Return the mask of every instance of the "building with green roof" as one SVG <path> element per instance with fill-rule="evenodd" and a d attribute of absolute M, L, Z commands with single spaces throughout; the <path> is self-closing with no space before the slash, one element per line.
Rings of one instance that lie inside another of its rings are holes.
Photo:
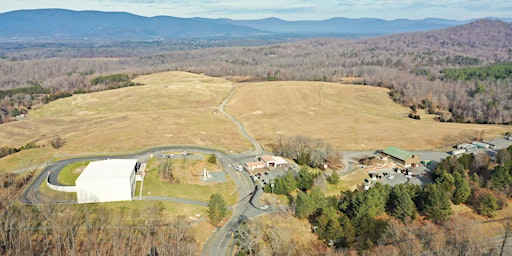
<path fill-rule="evenodd" d="M 417 164 L 421 162 L 421 159 L 416 155 L 412 154 L 412 153 L 394 146 L 390 146 L 385 149 L 382 152 L 383 155 L 389 157 L 392 161 L 405 167 L 405 168 L 410 167 L 414 164 Z"/>

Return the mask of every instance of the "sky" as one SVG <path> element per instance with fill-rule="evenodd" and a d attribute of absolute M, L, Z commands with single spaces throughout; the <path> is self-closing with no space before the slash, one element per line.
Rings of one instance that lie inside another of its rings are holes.
<path fill-rule="evenodd" d="M 160 15 L 187 18 L 193 17 L 214 18 L 226 18 L 244 20 L 274 17 L 286 20 L 323 20 L 335 17 L 360 18 L 378 18 L 387 20 L 404 19 L 440 18 L 458 20 L 489 17 L 512 18 L 512 0 L 506 0 L 313 0 L 238 0 L 234 1 L 216 0 L 0 0 L 0 13 L 23 9 L 33 9 L 56 8 L 75 10 L 90 10 L 127 12 L 143 16 L 151 17 Z"/>

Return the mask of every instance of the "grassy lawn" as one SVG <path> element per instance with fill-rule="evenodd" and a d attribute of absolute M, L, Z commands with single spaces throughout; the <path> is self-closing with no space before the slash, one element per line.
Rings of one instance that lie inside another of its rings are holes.
<path fill-rule="evenodd" d="M 77 179 L 84 169 L 89 163 L 90 162 L 77 162 L 72 164 L 71 164 L 63 168 L 59 174 L 58 179 L 57 177 L 58 182 L 64 185 L 74 186 L 75 184 L 76 179 Z"/>
<path fill-rule="evenodd" d="M 53 157 L 54 153 L 53 149 L 46 147 L 44 148 L 38 148 L 34 149 L 26 150 L 1 158 L 0 159 L 0 173 L 23 169 L 38 167 L 43 166 Z M 0 135 L 0 141 L 3 139 Z M 0 147 L 2 146 L 0 142 Z"/>
<path fill-rule="evenodd" d="M 221 194 L 228 205 L 232 205 L 236 203 L 238 195 L 234 182 L 226 175 L 227 182 L 222 183 L 218 182 L 205 182 L 201 180 L 201 173 L 204 168 L 210 171 L 218 171 L 219 167 L 215 165 L 202 160 L 164 159 L 153 158 L 148 163 L 146 170 L 146 175 L 144 179 L 143 190 L 142 196 L 164 196 L 191 199 L 207 202 L 212 194 L 217 193 Z M 173 174 L 178 183 L 170 183 L 161 181 L 158 172 L 158 165 L 163 161 L 172 161 Z M 135 191 L 138 197 L 140 189 Z"/>
<path fill-rule="evenodd" d="M 163 196 L 183 198 L 207 202 L 212 194 L 217 193 L 221 194 L 228 205 L 235 205 L 238 194 L 234 182 L 228 178 L 228 182 L 224 183 L 208 184 L 172 184 L 161 182 L 157 172 L 148 172 L 144 179 L 143 192 L 143 196 Z"/>
<path fill-rule="evenodd" d="M 39 187 L 39 190 L 42 194 L 52 198 L 58 201 L 68 201 L 77 200 L 77 194 L 74 192 L 62 192 L 56 191 L 50 188 L 45 181 L 44 183 L 43 181 Z"/>
<path fill-rule="evenodd" d="M 162 215 L 162 220 L 164 220 L 180 216 L 190 216 L 195 218 L 198 213 L 202 217 L 206 216 L 207 207 L 185 204 L 172 202 L 158 201 L 134 200 L 132 201 L 125 201 L 104 203 L 92 204 L 88 204 L 94 207 L 100 206 L 110 211 L 117 212 L 118 215 L 123 211 L 131 211 L 135 210 L 141 212 L 146 208 L 155 206 L 163 208 Z"/>
<path fill-rule="evenodd" d="M 365 170 L 361 169 L 358 169 L 346 175 L 339 177 L 341 178 L 339 183 L 335 185 L 332 185 L 326 182 L 326 187 L 324 191 L 325 195 L 328 196 L 339 195 L 341 191 L 352 190 L 354 190 L 357 186 L 362 184 L 363 183 L 365 178 L 368 178 L 368 174 Z"/>

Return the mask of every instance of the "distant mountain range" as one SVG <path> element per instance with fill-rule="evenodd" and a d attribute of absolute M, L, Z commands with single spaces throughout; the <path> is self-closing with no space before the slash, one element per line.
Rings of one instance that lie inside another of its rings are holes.
<path fill-rule="evenodd" d="M 246 37 L 273 37 L 277 36 L 304 37 L 329 36 L 340 37 L 364 37 L 406 32 L 421 31 L 437 29 L 464 24 L 473 21 L 469 20 L 461 21 L 429 18 L 420 20 L 414 20 L 400 19 L 389 21 L 379 19 L 363 18 L 359 19 L 335 18 L 319 21 L 287 21 L 276 18 L 270 18 L 258 20 L 240 20 L 196 18 L 179 18 L 167 16 L 145 17 L 123 12 L 77 11 L 58 9 L 41 9 L 37 10 L 23 10 L 8 12 L 0 14 L 0 40 L 137 40 L 172 39 L 180 38 L 231 37 L 235 38 Z M 507 21 L 512 19 L 501 19 Z"/>

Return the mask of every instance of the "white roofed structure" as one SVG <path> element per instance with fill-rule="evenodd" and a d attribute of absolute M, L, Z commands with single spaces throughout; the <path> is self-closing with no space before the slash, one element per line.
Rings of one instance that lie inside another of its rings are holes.
<path fill-rule="evenodd" d="M 132 200 L 135 187 L 135 166 L 138 160 L 134 159 L 111 159 L 99 161 L 90 162 L 75 182 L 77 194 L 78 203 L 83 203 L 106 202 Z"/>
<path fill-rule="evenodd" d="M 261 160 L 265 162 L 267 168 L 283 166 L 283 165 L 287 165 L 288 163 L 284 158 L 277 156 L 263 155 L 261 158 Z"/>

